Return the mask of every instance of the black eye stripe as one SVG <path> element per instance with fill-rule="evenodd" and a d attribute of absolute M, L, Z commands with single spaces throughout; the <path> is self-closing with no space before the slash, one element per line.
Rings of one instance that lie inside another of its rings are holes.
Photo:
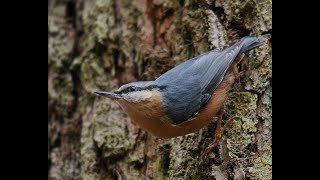
<path fill-rule="evenodd" d="M 126 93 L 138 90 L 138 88 L 133 86 L 129 86 L 131 87 L 128 87 L 125 89 L 120 92 L 122 93 Z"/>
<path fill-rule="evenodd" d="M 166 86 L 159 86 L 155 85 L 151 85 L 143 89 L 150 90 L 157 88 L 161 90 L 162 90 L 166 88 Z"/>
<path fill-rule="evenodd" d="M 157 88 L 161 90 L 165 89 L 167 87 L 165 86 L 159 86 L 155 85 L 151 85 L 143 88 L 134 86 L 126 87 L 128 88 L 121 90 L 123 91 L 118 92 L 119 94 L 124 93 L 126 93 L 136 91 L 148 90 L 152 90 L 156 88 Z"/>

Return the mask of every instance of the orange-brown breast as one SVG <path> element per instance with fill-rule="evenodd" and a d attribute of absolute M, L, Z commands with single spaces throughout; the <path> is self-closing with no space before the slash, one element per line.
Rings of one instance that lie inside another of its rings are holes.
<path fill-rule="evenodd" d="M 153 94 L 150 99 L 143 102 L 133 103 L 129 103 L 123 100 L 120 100 L 119 103 L 123 109 L 138 126 L 152 134 L 160 138 L 167 138 L 179 136 L 191 133 L 196 131 L 200 129 L 209 124 L 218 111 L 219 111 L 224 104 L 226 97 L 234 82 L 234 68 L 236 68 L 236 64 L 230 67 L 230 69 L 226 79 L 221 82 L 221 83 L 213 93 L 209 101 L 197 115 L 190 119 L 182 123 L 177 125 L 173 125 L 169 120 L 165 113 L 164 109 L 162 105 L 162 99 L 160 93 L 157 91 L 152 91 Z"/>

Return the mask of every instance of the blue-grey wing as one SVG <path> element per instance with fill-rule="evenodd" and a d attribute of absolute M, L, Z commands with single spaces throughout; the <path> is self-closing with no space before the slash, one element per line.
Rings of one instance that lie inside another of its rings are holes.
<path fill-rule="evenodd" d="M 199 112 L 200 109 L 207 103 L 215 89 L 219 86 L 231 64 L 238 54 L 242 45 L 241 41 L 229 47 L 222 50 L 214 50 L 196 57 L 176 67 L 157 79 L 156 81 L 160 84 L 166 85 L 167 88 L 162 91 L 163 95 L 162 96 L 164 101 L 166 113 L 172 121 L 173 124 L 178 124 L 188 119 Z"/>

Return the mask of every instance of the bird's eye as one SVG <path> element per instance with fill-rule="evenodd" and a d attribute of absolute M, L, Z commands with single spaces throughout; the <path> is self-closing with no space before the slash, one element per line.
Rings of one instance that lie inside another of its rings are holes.
<path fill-rule="evenodd" d="M 137 89 L 134 87 L 130 87 L 129 90 L 129 92 L 135 91 Z"/>

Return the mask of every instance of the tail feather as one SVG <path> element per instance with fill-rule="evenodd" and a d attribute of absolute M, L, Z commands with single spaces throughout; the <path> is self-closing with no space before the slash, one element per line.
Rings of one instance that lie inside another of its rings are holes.
<path fill-rule="evenodd" d="M 257 41 L 259 40 L 256 37 L 252 36 L 246 36 L 242 38 L 241 37 L 241 42 L 242 40 L 244 44 L 243 45 L 240 51 L 240 53 L 246 53 L 255 48 L 265 44 L 264 42 Z"/>

